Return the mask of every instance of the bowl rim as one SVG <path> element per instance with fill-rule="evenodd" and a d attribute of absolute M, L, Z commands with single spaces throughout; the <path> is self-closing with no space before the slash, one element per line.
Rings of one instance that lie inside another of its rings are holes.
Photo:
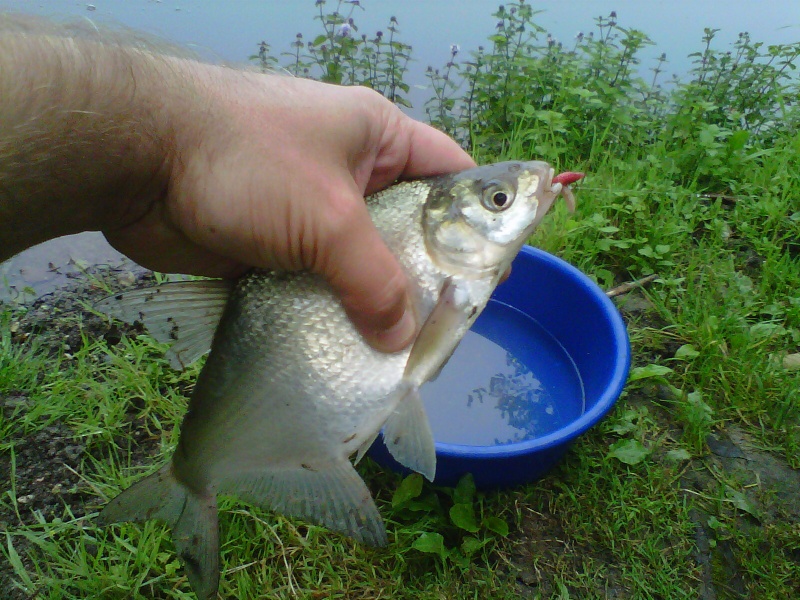
<path fill-rule="evenodd" d="M 621 393 L 627 380 L 631 360 L 630 345 L 626 326 L 618 309 L 602 289 L 591 279 L 577 268 L 564 260 L 535 247 L 524 245 L 518 256 L 524 255 L 558 270 L 564 273 L 575 282 L 600 305 L 601 310 L 608 319 L 615 347 L 614 368 L 609 378 L 609 383 L 594 405 L 577 419 L 545 436 L 519 442 L 490 446 L 477 446 L 439 442 L 434 442 L 437 456 L 453 458 L 476 458 L 511 457 L 525 455 L 538 451 L 559 447 L 569 443 L 598 422 L 611 409 Z"/>

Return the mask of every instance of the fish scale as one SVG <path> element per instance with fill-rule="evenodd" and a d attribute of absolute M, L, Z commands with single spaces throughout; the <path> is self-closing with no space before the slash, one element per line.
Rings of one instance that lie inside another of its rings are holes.
<path fill-rule="evenodd" d="M 533 161 L 498 163 L 450 175 L 400 183 L 366 199 L 370 214 L 384 241 L 397 258 L 411 285 L 413 310 L 421 329 L 411 347 L 388 355 L 375 350 L 362 339 L 328 284 L 319 275 L 254 270 L 233 285 L 217 281 L 188 281 L 128 292 L 100 301 L 98 309 L 128 322 L 142 321 L 158 340 L 173 343 L 169 361 L 178 368 L 211 349 L 195 386 L 171 462 L 113 499 L 98 516 L 101 524 L 157 518 L 168 522 L 191 585 L 200 599 L 215 598 L 219 580 L 219 548 L 216 495 L 228 492 L 259 506 L 322 525 L 368 544 L 385 545 L 388 538 L 375 504 L 349 459 L 356 453 L 359 460 L 382 428 L 387 448 L 399 462 L 433 480 L 436 460 L 432 435 L 418 389 L 437 374 L 481 310 L 524 242 L 559 195 L 574 201 L 567 185 L 580 174 L 566 173 L 555 179 L 548 163 Z"/>

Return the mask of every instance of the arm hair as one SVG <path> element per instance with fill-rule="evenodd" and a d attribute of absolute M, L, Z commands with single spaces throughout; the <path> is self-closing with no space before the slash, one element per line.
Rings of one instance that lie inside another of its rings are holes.
<path fill-rule="evenodd" d="M 174 157 L 175 124 L 180 121 L 179 115 L 191 110 L 195 83 L 179 50 L 126 31 L 99 30 L 88 21 L 64 25 L 36 18 L 0 14 L 0 220 L 0 261 L 46 239 L 87 230 L 102 230 L 122 226 L 135 220 L 165 194 Z"/>

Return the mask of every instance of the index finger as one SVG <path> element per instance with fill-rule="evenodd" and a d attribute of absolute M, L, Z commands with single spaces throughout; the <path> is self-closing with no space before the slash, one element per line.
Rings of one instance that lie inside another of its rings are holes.
<path fill-rule="evenodd" d="M 454 140 L 444 133 L 428 125 L 406 116 L 402 115 L 389 146 L 383 149 L 377 158 L 364 194 L 369 195 L 389 185 L 397 179 L 409 179 L 455 172 L 475 167 L 476 163 Z"/>

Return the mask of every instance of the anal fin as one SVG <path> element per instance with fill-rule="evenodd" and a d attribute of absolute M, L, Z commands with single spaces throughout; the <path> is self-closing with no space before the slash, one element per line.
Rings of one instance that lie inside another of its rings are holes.
<path fill-rule="evenodd" d="M 383 523 L 368 489 L 348 460 L 344 459 L 332 465 L 319 466 L 304 465 L 295 469 L 278 469 L 260 472 L 238 474 L 226 480 L 220 487 L 221 492 L 233 494 L 258 506 L 324 526 L 332 530 L 349 536 L 362 543 L 373 546 L 385 546 L 388 542 Z"/>

